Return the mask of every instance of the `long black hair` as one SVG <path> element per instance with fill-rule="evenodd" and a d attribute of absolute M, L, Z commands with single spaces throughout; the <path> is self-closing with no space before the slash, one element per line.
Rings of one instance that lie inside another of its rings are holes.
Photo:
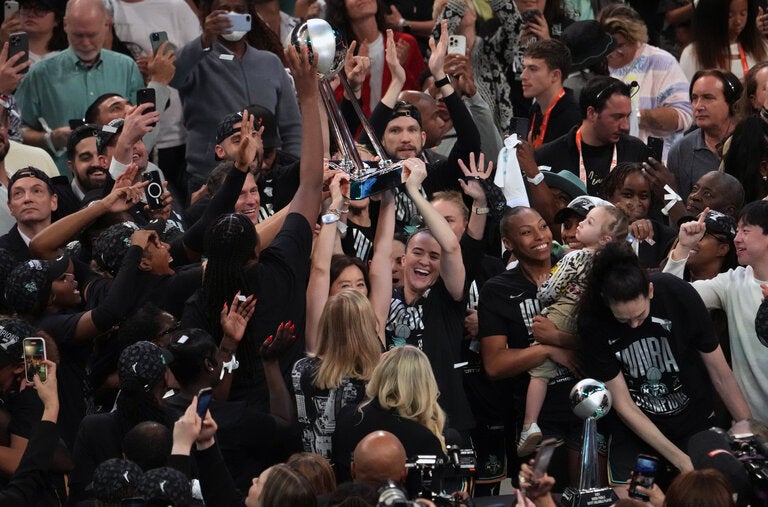
<path fill-rule="evenodd" d="M 707 69 L 719 68 L 730 69 L 729 49 L 730 45 L 728 27 L 729 9 L 732 0 L 700 0 L 694 11 L 692 22 L 692 43 L 695 49 L 700 68 Z M 737 39 L 747 53 L 751 54 L 758 62 L 766 59 L 766 53 L 763 43 L 763 38 L 757 29 L 756 20 L 758 9 L 757 0 L 748 0 L 748 8 L 746 24 Z"/>
<path fill-rule="evenodd" d="M 639 297 L 649 295 L 649 280 L 645 271 L 640 265 L 638 257 L 633 251 L 629 243 L 622 241 L 615 241 L 608 244 L 595 254 L 592 267 L 587 276 L 586 289 L 578 305 L 578 313 L 579 319 L 586 317 L 593 319 L 610 317 L 611 313 L 608 305 L 613 302 L 624 302 L 631 301 Z"/>
<path fill-rule="evenodd" d="M 737 125 L 732 135 L 730 145 L 723 159 L 724 171 L 738 179 L 744 187 L 744 202 L 751 202 L 765 197 L 768 192 L 768 184 L 763 178 L 760 172 L 761 164 L 768 163 L 768 138 L 766 134 L 768 126 L 760 115 L 750 115 Z"/>
<path fill-rule="evenodd" d="M 204 251 L 207 261 L 202 288 L 202 299 L 208 326 L 208 330 L 217 341 L 221 338 L 220 318 L 223 304 L 230 304 L 235 295 L 239 291 L 246 296 L 253 293 L 245 273 L 247 264 L 255 259 L 258 245 L 258 237 L 253 224 L 245 215 L 233 213 L 222 215 L 207 228 L 204 240 Z"/>
<path fill-rule="evenodd" d="M 327 10 L 326 19 L 343 37 L 347 44 L 356 39 L 349 16 L 346 5 L 346 0 L 327 0 Z M 376 15 L 376 21 L 379 32 L 384 32 L 386 26 L 384 14 L 390 10 L 381 0 L 376 0 L 378 9 Z M 359 43 L 364 41 L 358 41 L 358 50 L 359 48 Z"/>

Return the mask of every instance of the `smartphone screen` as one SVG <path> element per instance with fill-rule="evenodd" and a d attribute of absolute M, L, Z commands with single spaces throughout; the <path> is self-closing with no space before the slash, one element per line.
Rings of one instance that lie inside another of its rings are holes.
<path fill-rule="evenodd" d="M 47 368 L 43 362 L 46 358 L 45 342 L 42 337 L 30 337 L 23 340 L 23 346 L 26 378 L 28 382 L 33 382 L 35 373 L 39 375 L 41 381 L 46 381 L 47 377 Z"/>
<path fill-rule="evenodd" d="M 629 496 L 644 500 L 648 500 L 648 496 L 638 492 L 635 488 L 639 485 L 650 490 L 654 483 L 658 465 L 658 458 L 649 455 L 639 454 L 637 458 L 635 467 L 632 473 L 629 489 Z"/>
<path fill-rule="evenodd" d="M 198 393 L 197 410 L 198 415 L 203 419 L 204 419 L 209 406 L 210 402 L 212 398 L 212 388 L 211 387 L 201 389 Z"/>

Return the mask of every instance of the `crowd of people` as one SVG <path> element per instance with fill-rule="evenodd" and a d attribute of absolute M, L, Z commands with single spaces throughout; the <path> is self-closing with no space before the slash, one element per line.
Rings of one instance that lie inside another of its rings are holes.
<path fill-rule="evenodd" d="M 734 505 L 732 493 L 746 494 L 743 485 L 692 458 L 689 440 L 714 426 L 747 436 L 768 420 L 768 90 L 768 14 L 753 0 L 648 1 L 508 0 L 439 1 L 298 0 L 291 14 L 276 0 L 23 0 L 6 2 L 0 30 L 0 459 L 0 503 L 11 505 L 163 505 L 254 506 L 376 505 L 382 496 L 404 494 L 426 506 L 440 497 L 457 505 L 500 493 L 503 480 L 512 479 L 515 505 L 553 506 L 558 490 L 578 484 L 583 422 L 573 413 L 568 394 L 580 378 L 602 381 L 612 396 L 612 411 L 597 424 L 599 484 L 612 486 L 624 505 L 638 454 L 659 458 L 658 486 L 641 490 L 653 506 Z M 295 36 L 307 18 L 325 18 L 344 43 L 343 77 L 318 74 L 321 46 Z M 390 188 L 362 196 L 358 171 L 344 171 L 354 162 L 398 170 Z M 558 443 L 548 474 L 533 471 L 530 460 L 545 437 Z M 29 358 L 28 336 L 42 338 L 46 357 Z M 424 483 L 423 466 L 443 467 L 434 481 Z M 346 121 L 357 145 L 338 135 L 338 121 Z"/>

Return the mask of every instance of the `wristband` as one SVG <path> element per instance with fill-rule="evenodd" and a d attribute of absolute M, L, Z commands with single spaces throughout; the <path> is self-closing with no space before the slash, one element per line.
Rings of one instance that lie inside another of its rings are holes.
<path fill-rule="evenodd" d="M 338 231 L 339 231 L 342 236 L 346 233 L 348 229 L 348 225 L 345 223 L 341 221 L 337 221 L 336 223 Z"/>
<path fill-rule="evenodd" d="M 322 214 L 321 220 L 323 224 L 332 224 L 338 222 L 340 219 L 340 214 L 331 210 L 328 210 L 329 212 L 323 215 Z"/>
<path fill-rule="evenodd" d="M 443 86 L 450 84 L 450 80 L 447 74 L 444 76 L 445 77 L 439 80 L 435 80 L 435 85 L 438 89 L 442 87 Z"/>
<path fill-rule="evenodd" d="M 222 369 L 220 375 L 220 379 L 221 381 L 224 377 L 225 372 L 232 374 L 233 371 L 239 368 L 239 363 L 236 358 L 234 354 L 232 354 L 230 361 L 222 363 Z"/>
<path fill-rule="evenodd" d="M 534 176 L 533 178 L 526 176 L 526 180 L 530 183 L 534 185 L 539 185 L 544 179 L 544 175 L 541 171 Z"/>
<path fill-rule="evenodd" d="M 484 215 L 489 213 L 491 208 L 487 207 L 472 207 L 472 212 L 478 215 Z"/>
<path fill-rule="evenodd" d="M 668 185 L 664 185 L 664 189 L 666 193 L 662 198 L 668 203 L 660 210 L 663 214 L 668 216 L 670 209 L 678 202 L 682 202 L 682 198 Z"/>
<path fill-rule="evenodd" d="M 45 132 L 44 137 L 44 139 L 47 145 L 49 150 L 52 154 L 56 154 L 57 150 L 55 146 L 52 141 L 51 132 Z"/>

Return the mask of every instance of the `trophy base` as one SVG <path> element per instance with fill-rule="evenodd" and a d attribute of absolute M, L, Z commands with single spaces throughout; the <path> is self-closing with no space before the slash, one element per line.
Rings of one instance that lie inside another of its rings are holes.
<path fill-rule="evenodd" d="M 581 490 L 571 487 L 567 487 L 561 497 L 560 503 L 562 507 L 607 507 L 615 503 L 619 499 L 611 487 L 596 488 Z"/>
<path fill-rule="evenodd" d="M 401 184 L 401 176 L 402 168 L 398 167 L 387 172 L 379 172 L 374 174 L 361 176 L 359 179 L 352 177 L 350 183 L 350 199 L 359 200 L 383 191 L 394 188 Z"/>

